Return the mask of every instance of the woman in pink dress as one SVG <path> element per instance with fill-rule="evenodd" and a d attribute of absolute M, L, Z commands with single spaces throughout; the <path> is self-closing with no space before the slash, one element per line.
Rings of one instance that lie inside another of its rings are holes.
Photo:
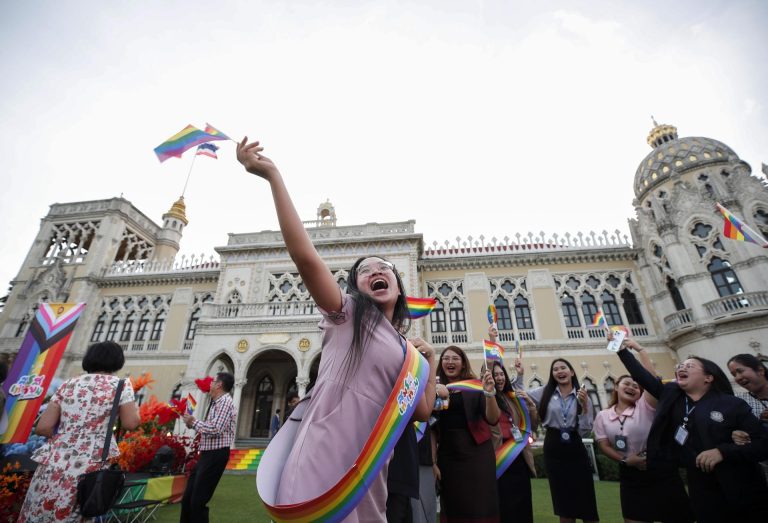
<path fill-rule="evenodd" d="M 238 145 L 237 156 L 248 172 L 264 178 L 270 185 L 284 242 L 310 294 L 321 310 L 323 317 L 319 327 L 323 330 L 322 356 L 317 379 L 299 425 L 296 437 L 279 479 L 275 503 L 279 505 L 298 503 L 312 499 L 331 489 L 353 465 L 383 409 L 404 361 L 405 340 L 402 335 L 410 325 L 404 287 L 394 265 L 381 257 L 373 256 L 358 259 L 349 271 L 346 293 L 341 290 L 333 275 L 315 249 L 294 207 L 281 175 L 272 161 L 260 154 L 263 149 L 258 142 L 247 144 L 247 137 Z M 344 521 L 355 522 L 386 521 L 386 466 L 384 466 L 359 503 Z M 417 404 L 415 419 L 428 420 L 434 402 L 436 365 L 432 347 L 421 339 L 412 339 L 412 343 L 430 362 L 430 372 L 425 392 Z"/>
<path fill-rule="evenodd" d="M 82 520 L 76 505 L 76 491 L 78 476 L 99 469 L 110 415 L 119 378 L 112 375 L 122 368 L 125 360 L 122 348 L 114 342 L 108 341 L 91 345 L 86 352 L 82 364 L 86 374 L 68 380 L 59 387 L 41 416 L 36 427 L 36 433 L 51 439 L 32 455 L 32 459 L 39 463 L 30 485 L 20 514 L 19 523 L 42 523 L 55 522 L 74 523 Z M 119 416 L 123 429 L 134 430 L 139 424 L 140 420 L 130 380 L 126 380 L 119 404 Z M 109 454 L 110 458 L 118 457 L 119 451 L 113 435 Z"/>

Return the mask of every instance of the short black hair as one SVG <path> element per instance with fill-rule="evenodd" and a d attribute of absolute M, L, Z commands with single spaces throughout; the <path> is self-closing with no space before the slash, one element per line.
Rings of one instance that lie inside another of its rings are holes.
<path fill-rule="evenodd" d="M 225 392 L 229 392 L 233 389 L 234 383 L 234 377 L 231 373 L 225 372 L 219 372 L 216 376 L 217 381 L 221 383 L 223 388 Z"/>
<path fill-rule="evenodd" d="M 106 341 L 98 343 L 92 344 L 87 350 L 83 358 L 82 367 L 87 373 L 104 372 L 113 373 L 121 369 L 125 363 L 125 359 L 124 352 L 120 345 L 112 341 Z"/>

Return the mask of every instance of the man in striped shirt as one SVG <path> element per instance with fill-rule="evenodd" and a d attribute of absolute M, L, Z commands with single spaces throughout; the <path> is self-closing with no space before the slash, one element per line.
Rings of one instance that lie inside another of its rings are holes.
<path fill-rule="evenodd" d="M 231 373 L 221 372 L 211 384 L 209 393 L 211 402 L 206 421 L 197 420 L 193 415 L 183 415 L 183 422 L 200 434 L 200 457 L 189 477 L 182 501 L 180 523 L 205 523 L 209 521 L 207 504 L 210 500 L 224 471 L 229 458 L 230 448 L 234 442 L 235 432 L 235 414 L 233 402 L 230 393 L 234 385 L 234 377 Z"/>

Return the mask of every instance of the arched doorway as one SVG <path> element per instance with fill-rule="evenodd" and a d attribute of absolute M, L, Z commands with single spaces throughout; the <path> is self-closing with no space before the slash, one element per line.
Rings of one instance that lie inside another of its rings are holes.
<path fill-rule="evenodd" d="M 269 436 L 270 421 L 278 409 L 281 422 L 283 421 L 288 396 L 292 383 L 295 388 L 297 369 L 295 361 L 289 354 L 281 350 L 269 349 L 262 352 L 251 361 L 246 375 L 247 382 L 243 390 L 238 413 L 238 437 L 245 438 L 265 438 Z"/>

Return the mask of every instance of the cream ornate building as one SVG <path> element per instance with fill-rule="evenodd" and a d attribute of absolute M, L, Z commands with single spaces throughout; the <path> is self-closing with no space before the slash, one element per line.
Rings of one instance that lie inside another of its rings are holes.
<path fill-rule="evenodd" d="M 605 349 L 604 331 L 590 326 L 596 311 L 601 307 L 609 323 L 627 325 L 634 337 L 649 349 L 660 374 L 669 377 L 676 362 L 694 353 L 723 364 L 736 352 L 760 353 L 768 328 L 768 258 L 759 246 L 722 238 L 722 219 L 713 206 L 717 200 L 757 229 L 768 232 L 768 190 L 728 145 L 705 137 L 679 138 L 674 126 L 656 125 L 647 140 L 653 150 L 641 163 L 634 178 L 636 219 L 630 220 L 631 240 L 617 231 L 559 236 L 517 235 L 502 240 L 481 238 L 426 246 L 413 221 L 341 226 L 329 201 L 318 206 L 315 220 L 306 223 L 308 232 L 343 287 L 347 269 L 360 255 L 379 254 L 394 262 L 411 295 L 436 297 L 439 304 L 429 317 L 415 323 L 410 333 L 430 340 L 439 350 L 453 343 L 466 349 L 479 367 L 482 342 L 487 332 L 487 304 L 496 304 L 501 342 L 512 351 L 517 341 L 523 351 L 528 385 L 546 382 L 551 360 L 558 355 L 570 359 L 595 402 L 603 405 L 616 379 L 624 371 L 617 357 Z M 177 200 L 158 225 L 124 198 L 52 205 L 15 280 L 0 322 L 0 351 L 14 357 L 38 301 L 86 302 L 88 306 L 77 327 L 60 370 L 63 377 L 80 373 L 80 359 L 89 342 L 108 339 L 121 343 L 127 354 L 126 372 L 135 376 L 148 369 L 157 380 L 152 392 L 163 400 L 195 390 L 193 379 L 225 369 L 235 374 L 239 441 L 267 435 L 270 417 L 292 391 L 303 394 L 315 377 L 320 355 L 319 315 L 285 249 L 280 232 L 231 234 L 226 245 L 216 248 L 219 258 L 177 256 L 186 221 L 184 199 Z"/>

